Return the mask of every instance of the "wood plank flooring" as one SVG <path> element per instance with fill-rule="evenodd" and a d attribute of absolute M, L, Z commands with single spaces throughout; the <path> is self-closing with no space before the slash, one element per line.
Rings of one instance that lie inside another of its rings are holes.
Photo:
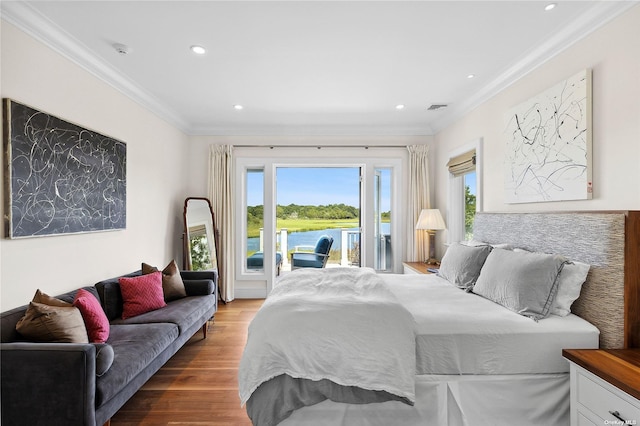
<path fill-rule="evenodd" d="M 111 420 L 111 426 L 161 426 L 178 425 L 237 426 L 252 425 L 244 408 L 240 407 L 237 378 L 240 359 L 245 345 L 248 325 L 264 301 L 239 299 L 227 304 L 220 304 L 213 323 L 210 323 L 207 338 L 203 340 L 201 331 L 196 334 L 127 402 Z"/>

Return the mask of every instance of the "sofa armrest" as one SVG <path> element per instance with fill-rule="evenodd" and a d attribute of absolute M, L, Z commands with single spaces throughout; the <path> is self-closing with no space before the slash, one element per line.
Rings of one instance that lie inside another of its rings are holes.
<path fill-rule="evenodd" d="M 201 296 L 213 294 L 215 293 L 215 286 L 214 282 L 210 279 L 187 279 L 183 280 L 185 287 L 186 292 L 188 296 Z"/>
<path fill-rule="evenodd" d="M 217 285 L 218 275 L 217 271 L 213 270 L 205 271 L 195 271 L 181 270 L 180 274 L 183 280 L 212 280 Z"/>
<path fill-rule="evenodd" d="M 217 271 L 209 270 L 211 271 L 180 271 L 180 275 L 183 280 L 187 294 L 190 296 L 214 294 L 217 298 L 217 284 L 218 276 Z"/>
<path fill-rule="evenodd" d="M 0 367 L 2 372 L 1 393 L 1 423 L 9 425 L 33 425 L 37 424 L 58 425 L 78 424 L 95 426 L 96 352 L 94 344 L 51 343 L 34 343 L 18 342 L 0 344 Z"/>

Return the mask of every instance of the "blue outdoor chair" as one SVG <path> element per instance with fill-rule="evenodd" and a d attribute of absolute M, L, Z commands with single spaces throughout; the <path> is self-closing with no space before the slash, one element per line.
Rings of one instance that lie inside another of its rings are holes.
<path fill-rule="evenodd" d="M 334 240 L 331 236 L 323 235 L 317 242 L 312 252 L 306 252 L 296 251 L 291 254 L 291 267 L 292 269 L 308 267 L 309 268 L 324 268 L 328 260 L 330 249 Z"/>
<path fill-rule="evenodd" d="M 259 251 L 247 258 L 247 269 L 263 269 L 263 259 L 264 257 L 263 252 Z M 276 252 L 276 276 L 279 276 L 280 274 L 282 263 L 282 255 L 280 252 Z"/>

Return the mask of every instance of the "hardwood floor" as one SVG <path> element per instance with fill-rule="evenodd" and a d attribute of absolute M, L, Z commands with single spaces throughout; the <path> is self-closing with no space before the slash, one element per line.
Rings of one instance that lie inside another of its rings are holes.
<path fill-rule="evenodd" d="M 240 407 L 237 378 L 240 359 L 246 342 L 247 328 L 251 320 L 264 301 L 239 299 L 227 304 L 220 304 L 213 323 L 210 323 L 207 338 L 202 339 L 202 332 L 197 333 L 129 400 L 111 420 L 111 426 L 170 425 L 201 425 L 214 426 L 231 425 L 235 426 L 252 425 L 244 409 Z"/>

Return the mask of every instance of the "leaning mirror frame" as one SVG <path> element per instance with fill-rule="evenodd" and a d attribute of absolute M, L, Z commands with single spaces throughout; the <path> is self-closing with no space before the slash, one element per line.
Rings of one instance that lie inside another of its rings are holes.
<path fill-rule="evenodd" d="M 220 264 L 218 255 L 219 251 L 219 233 L 215 221 L 215 217 L 210 200 L 203 197 L 189 197 L 185 199 L 183 217 L 184 230 L 183 237 L 183 269 L 188 270 L 199 270 L 216 269 L 221 276 Z M 210 244 L 213 239 L 213 246 Z"/>

